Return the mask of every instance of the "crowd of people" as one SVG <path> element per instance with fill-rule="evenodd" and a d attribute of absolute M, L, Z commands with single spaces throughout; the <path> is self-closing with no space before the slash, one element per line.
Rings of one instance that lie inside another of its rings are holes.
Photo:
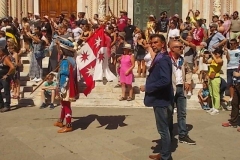
<path fill-rule="evenodd" d="M 54 108 L 54 99 L 58 94 L 56 89 L 59 84 L 64 88 L 71 74 L 70 70 L 65 71 L 64 67 L 69 66 L 74 70 L 76 66 L 74 59 L 81 48 L 97 28 L 103 25 L 105 26 L 105 34 L 111 39 L 110 50 L 108 55 L 109 65 L 112 70 L 118 77 L 118 84 L 114 87 L 121 87 L 122 94 L 118 101 L 126 100 L 130 101 L 134 100 L 132 83 L 134 82 L 134 78 L 147 78 L 146 85 L 141 86 L 140 90 L 145 92 L 144 102 L 146 106 L 153 106 L 156 119 L 157 127 L 162 139 L 162 144 L 161 155 L 149 156 L 154 159 L 168 160 L 171 156 L 172 121 L 173 109 L 175 105 L 177 114 L 179 137 L 180 143 L 196 144 L 196 142 L 189 137 L 186 125 L 186 114 L 187 98 L 191 98 L 193 91 L 193 74 L 198 74 L 198 83 L 203 86 L 198 95 L 200 106 L 211 115 L 215 115 L 219 114 L 222 107 L 220 103 L 224 98 L 224 92 L 228 86 L 230 93 L 229 105 L 227 109 L 232 110 L 231 117 L 228 122 L 221 124 L 225 127 L 231 126 L 236 127 L 239 113 L 240 86 L 239 59 L 240 20 L 236 10 L 231 16 L 227 13 L 221 16 L 214 15 L 207 26 L 207 20 L 202 18 L 199 11 L 190 10 L 185 20 L 181 19 L 177 13 L 170 18 L 166 11 L 161 12 L 159 17 L 150 14 L 145 30 L 133 25 L 131 19 L 127 17 L 127 12 L 122 9 L 120 17 L 115 17 L 110 9 L 110 16 L 100 19 L 96 13 L 93 18 L 85 18 L 85 12 L 79 12 L 77 16 L 73 14 L 67 18 L 63 13 L 54 18 L 50 18 L 46 15 L 42 17 L 37 13 L 30 13 L 19 22 L 18 18 L 6 17 L 1 19 L 0 36 L 0 89 L 4 89 L 4 93 L 6 100 L 4 103 L 2 94 L 0 94 L 0 102 L 1 112 L 5 112 L 10 110 L 11 98 L 16 99 L 20 99 L 20 77 L 19 70 L 21 66 L 21 56 L 27 53 L 30 57 L 29 77 L 31 81 L 38 83 L 43 81 L 43 75 L 42 62 L 45 56 L 49 56 L 48 73 L 54 72 L 60 62 L 60 74 L 63 74 L 58 85 L 54 80 L 55 74 L 49 74 L 42 88 L 42 105 L 39 107 L 42 109 L 48 106 L 45 100 L 46 96 L 51 98 L 50 109 Z M 70 101 L 76 98 L 75 84 L 72 84 L 74 92 L 67 100 L 62 101 L 62 106 L 61 118 L 54 125 L 59 127 L 63 127 L 63 119 L 66 118 L 67 122 L 65 128 L 60 130 L 60 133 L 72 131 Z M 222 57 L 225 53 L 227 60 L 227 85 L 220 75 L 222 71 L 223 61 Z M 62 48 L 60 43 L 59 38 L 69 41 L 74 47 L 70 50 Z M 136 63 L 137 65 L 137 73 L 132 73 Z M 126 95 L 126 88 L 130 90 Z"/>

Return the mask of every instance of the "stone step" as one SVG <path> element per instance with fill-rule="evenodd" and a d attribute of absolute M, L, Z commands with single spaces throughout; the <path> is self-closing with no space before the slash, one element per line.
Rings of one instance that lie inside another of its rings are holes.
<path fill-rule="evenodd" d="M 26 64 L 30 64 L 30 57 L 28 56 L 24 57 L 21 57 L 21 63 L 25 65 Z M 47 65 L 49 61 L 49 57 L 45 57 L 46 58 L 43 58 L 42 62 L 44 63 L 42 64 L 47 63 Z"/>

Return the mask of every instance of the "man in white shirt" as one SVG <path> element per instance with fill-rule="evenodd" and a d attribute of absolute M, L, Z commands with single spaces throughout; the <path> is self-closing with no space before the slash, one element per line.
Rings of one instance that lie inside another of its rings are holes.
<path fill-rule="evenodd" d="M 191 139 L 188 135 L 188 132 L 186 122 L 186 104 L 187 106 L 186 99 L 186 94 L 185 90 L 188 90 L 191 79 L 188 79 L 188 77 L 186 77 L 185 70 L 185 64 L 184 59 L 181 55 L 183 51 L 183 44 L 178 41 L 171 41 L 170 43 L 170 47 L 171 51 L 169 53 L 170 57 L 171 57 L 173 69 L 172 72 L 172 84 L 174 92 L 174 103 L 176 103 L 177 109 L 177 118 L 178 126 L 179 142 L 182 143 L 186 143 L 191 145 L 195 145 L 197 143 Z"/>
<path fill-rule="evenodd" d="M 81 28 L 77 26 L 77 22 L 76 21 L 72 23 L 72 31 L 75 42 L 78 42 L 79 39 L 82 32 L 83 32 Z"/>

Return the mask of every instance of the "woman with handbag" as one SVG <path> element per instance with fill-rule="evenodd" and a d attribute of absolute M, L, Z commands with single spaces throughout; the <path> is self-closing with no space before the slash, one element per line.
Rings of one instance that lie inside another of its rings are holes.
<path fill-rule="evenodd" d="M 210 64 L 209 66 L 209 70 L 208 74 L 209 78 L 209 88 L 211 99 L 212 107 L 213 108 L 208 111 L 206 111 L 212 115 L 216 115 L 219 114 L 220 104 L 220 85 L 221 83 L 220 72 L 223 65 L 223 61 L 222 57 L 223 51 L 221 48 L 216 48 L 211 54 L 211 59 L 207 59 L 207 57 L 205 53 L 204 56 L 204 63 Z"/>
<path fill-rule="evenodd" d="M 28 37 L 30 37 L 31 38 L 33 42 L 32 43 L 32 51 L 30 65 L 29 75 L 31 79 L 31 81 L 33 81 L 37 82 L 42 81 L 42 60 L 45 56 L 44 51 L 45 41 L 40 39 L 42 38 L 42 36 L 41 31 L 40 33 L 41 29 L 40 27 L 37 27 L 33 30 L 35 30 L 34 35 L 30 33 L 27 33 Z"/>

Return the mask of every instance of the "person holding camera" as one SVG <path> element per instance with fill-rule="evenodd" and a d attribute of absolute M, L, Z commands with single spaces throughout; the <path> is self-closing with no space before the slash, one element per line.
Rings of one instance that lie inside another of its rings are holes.
<path fill-rule="evenodd" d="M 222 57 L 223 51 L 221 48 L 216 48 L 210 55 L 204 54 L 204 60 L 203 62 L 207 64 L 211 64 L 209 66 L 208 78 L 209 76 L 209 90 L 211 98 L 212 106 L 212 108 L 208 111 L 206 111 L 212 115 L 216 115 L 219 114 L 220 104 L 220 82 L 221 84 L 220 72 L 223 65 L 223 61 Z M 208 58 L 212 57 L 211 58 L 211 59 Z"/>
<path fill-rule="evenodd" d="M 231 102 L 233 97 L 234 92 L 233 79 L 233 72 L 237 70 L 235 69 L 238 69 L 239 63 L 238 59 L 240 58 L 238 58 L 240 55 L 240 50 L 236 47 L 238 47 L 238 43 L 236 39 L 231 39 L 230 42 L 230 50 L 226 49 L 227 53 L 226 51 L 227 65 L 227 82 L 229 89 L 230 93 L 230 97 L 229 102 Z M 232 108 L 229 105 L 228 109 Z"/>
<path fill-rule="evenodd" d="M 208 39 L 206 40 L 207 46 L 208 51 L 212 52 L 212 50 L 213 52 L 216 48 L 221 47 L 227 42 L 227 40 L 221 33 L 217 31 L 218 27 L 218 25 L 214 23 L 212 23 L 209 25 L 211 34 L 210 35 Z"/>

